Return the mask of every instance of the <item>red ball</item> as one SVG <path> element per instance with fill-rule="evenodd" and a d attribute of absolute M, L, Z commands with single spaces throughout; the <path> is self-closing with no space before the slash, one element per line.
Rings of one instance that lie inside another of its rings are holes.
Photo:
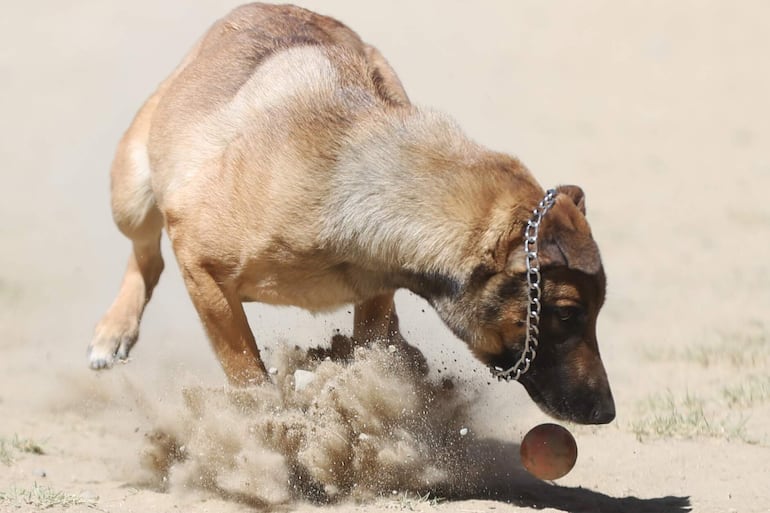
<path fill-rule="evenodd" d="M 553 480 L 561 478 L 571 471 L 577 461 L 577 447 L 574 437 L 566 428 L 552 423 L 545 423 L 532 428 L 525 436 L 520 447 L 520 453 L 522 464 L 532 475 L 542 480 Z"/>

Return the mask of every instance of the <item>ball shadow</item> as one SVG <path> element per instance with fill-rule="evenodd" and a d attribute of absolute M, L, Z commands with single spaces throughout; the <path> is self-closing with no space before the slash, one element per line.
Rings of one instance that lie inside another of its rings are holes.
<path fill-rule="evenodd" d="M 575 513 L 679 513 L 691 511 L 691 505 L 689 497 L 670 496 L 646 499 L 634 497 L 614 497 L 582 487 L 566 487 L 539 480 L 530 475 L 520 464 L 517 459 L 498 457 L 502 455 L 518 454 L 520 445 L 491 439 L 480 439 L 472 443 L 468 448 L 468 461 L 478 461 L 485 462 L 483 468 L 479 469 L 472 478 L 476 484 L 468 491 L 446 497 L 452 499 L 473 499 L 496 500 L 536 509 L 550 508 Z"/>

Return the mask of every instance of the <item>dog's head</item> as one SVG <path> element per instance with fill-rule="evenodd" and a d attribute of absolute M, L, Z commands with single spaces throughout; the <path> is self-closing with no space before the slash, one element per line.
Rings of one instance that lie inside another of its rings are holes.
<path fill-rule="evenodd" d="M 561 186 L 552 207 L 543 218 L 538 236 L 538 249 L 541 272 L 541 310 L 537 353 L 529 369 L 519 379 L 531 397 L 543 411 L 558 419 L 590 424 L 608 423 L 615 417 L 615 408 L 606 373 L 600 357 L 596 334 L 597 316 L 605 298 L 605 276 L 598 249 L 586 220 L 583 191 L 577 186 Z M 471 276 L 454 306 L 436 305 L 452 329 L 465 340 L 478 358 L 492 368 L 507 369 L 515 365 L 522 353 L 526 337 L 526 318 L 529 306 L 523 238 L 523 230 L 516 229 L 498 248 L 494 260 L 501 263 L 492 267 L 483 264 Z"/>

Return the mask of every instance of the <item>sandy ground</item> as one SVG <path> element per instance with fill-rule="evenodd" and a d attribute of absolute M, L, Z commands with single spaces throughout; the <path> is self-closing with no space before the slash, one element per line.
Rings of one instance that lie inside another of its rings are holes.
<path fill-rule="evenodd" d="M 770 180 L 770 69 L 768 65 L 770 4 L 762 1 L 542 2 L 357 2 L 340 0 L 302 4 L 341 19 L 382 50 L 399 73 L 413 101 L 451 113 L 475 140 L 519 156 L 545 185 L 576 182 L 586 190 L 589 218 L 602 251 L 609 280 L 608 300 L 599 322 L 600 343 L 617 402 L 618 416 L 612 425 L 595 428 L 571 426 L 581 452 L 576 469 L 553 485 L 529 478 L 518 465 L 518 444 L 528 428 L 546 420 L 516 384 L 495 384 L 423 302 L 405 293 L 398 296 L 403 326 L 410 339 L 427 353 L 431 366 L 455 377 L 472 404 L 458 421 L 472 427 L 455 473 L 467 472 L 473 486 L 443 494 L 417 483 L 376 491 L 374 498 L 323 505 L 292 498 L 273 509 L 296 511 L 354 511 L 415 510 L 459 513 L 495 511 L 668 512 L 766 512 L 770 510 L 770 208 L 766 198 Z M 141 460 L 147 437 L 165 415 L 187 423 L 179 405 L 182 390 L 197 385 L 213 391 L 224 384 L 166 245 L 167 269 L 146 314 L 141 337 L 130 363 L 100 374 L 86 369 L 85 349 L 94 325 L 114 297 L 129 245 L 112 226 L 108 204 L 108 169 L 115 144 L 141 102 L 208 25 L 231 6 L 225 1 L 44 2 L 5 3 L 0 9 L 0 354 L 0 511 L 138 511 L 243 512 L 263 507 L 246 494 L 209 492 L 184 483 L 165 493 L 148 484 Z M 247 309 L 258 340 L 275 356 L 283 345 L 324 343 L 335 329 L 349 330 L 351 315 L 346 310 L 318 319 L 298 311 L 253 305 Z M 235 427 L 240 420 L 222 414 L 220 425 Z M 265 476 L 273 468 L 261 460 Z"/>

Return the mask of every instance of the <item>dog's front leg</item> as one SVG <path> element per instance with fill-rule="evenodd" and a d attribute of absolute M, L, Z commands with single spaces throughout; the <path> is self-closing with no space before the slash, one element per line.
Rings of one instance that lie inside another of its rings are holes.
<path fill-rule="evenodd" d="M 209 337 L 214 350 L 231 384 L 239 386 L 262 383 L 267 379 L 267 374 L 240 300 L 233 287 L 216 281 L 207 270 L 196 264 L 187 265 L 180 258 L 180 265 L 189 294 Z"/>
<path fill-rule="evenodd" d="M 406 356 L 407 360 L 414 364 L 415 368 L 422 374 L 427 373 L 427 363 L 421 351 L 407 342 L 400 333 L 398 319 L 395 308 L 394 297 L 394 292 L 390 292 L 356 304 L 354 314 L 354 330 L 353 334 L 354 342 L 366 344 L 377 342 L 393 346 Z"/>
<path fill-rule="evenodd" d="M 120 290 L 113 304 L 97 325 L 94 337 L 88 349 L 90 366 L 94 369 L 103 369 L 111 366 L 115 360 L 126 360 L 139 335 L 139 325 L 145 308 L 159 279 L 164 266 L 160 251 L 160 228 L 158 227 L 157 235 L 153 234 L 143 240 L 137 236 L 134 242 Z"/>

